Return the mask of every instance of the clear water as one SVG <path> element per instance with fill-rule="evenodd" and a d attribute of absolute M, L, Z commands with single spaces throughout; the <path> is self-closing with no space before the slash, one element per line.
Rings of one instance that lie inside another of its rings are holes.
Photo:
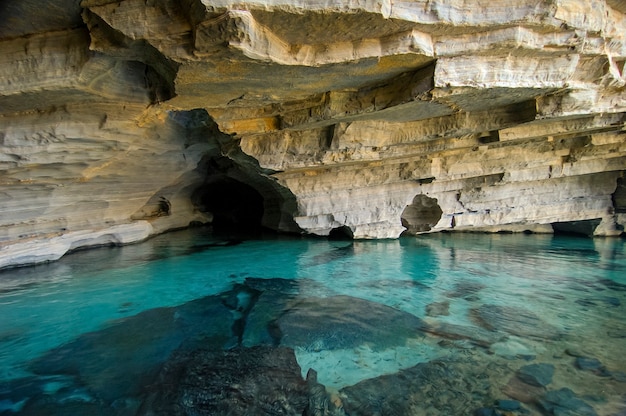
<path fill-rule="evenodd" d="M 77 252 L 54 263 L 0 272 L 0 414 L 14 414 L 28 409 L 30 390 L 53 397 L 68 381 L 53 374 L 33 375 L 30 363 L 58 347 L 154 308 L 175 306 L 207 296 L 223 293 L 249 277 L 292 279 L 304 283 L 299 296 L 321 298 L 344 295 L 384 305 L 416 316 L 435 329 L 408 337 L 395 345 L 376 348 L 368 343 L 333 349 L 295 347 L 296 356 L 304 376 L 309 367 L 318 371 L 318 381 L 334 392 L 359 382 L 444 357 L 468 360 L 484 369 L 494 399 L 521 399 L 507 388 L 519 367 L 534 363 L 551 363 L 556 371 L 545 390 L 572 389 L 580 399 L 592 405 L 597 414 L 616 415 L 626 411 L 626 246 L 623 239 L 590 239 L 558 236 L 514 235 L 444 234 L 397 240 L 344 242 L 283 237 L 247 240 L 231 246 L 202 229 L 170 233 L 137 245 Z M 534 336 L 528 322 L 515 322 L 515 311 L 529 311 L 547 331 L 559 332 L 559 337 Z M 483 305 L 504 308 L 513 315 L 490 323 L 476 318 Z M 601 362 L 601 368 L 583 369 L 575 361 L 579 355 Z M 94 396 L 87 385 L 82 396 L 73 394 L 75 400 L 87 402 Z M 30 385 L 42 382 L 45 387 L 19 390 L 19 379 Z M 530 413 L 543 411 L 531 402 L 523 405 Z M 418 411 L 414 414 L 446 414 L 442 412 Z M 484 344 L 475 340 L 498 335 Z"/>

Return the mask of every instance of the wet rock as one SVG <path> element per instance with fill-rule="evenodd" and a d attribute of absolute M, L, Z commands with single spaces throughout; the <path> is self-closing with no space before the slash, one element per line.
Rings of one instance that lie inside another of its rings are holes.
<path fill-rule="evenodd" d="M 346 416 L 341 401 L 338 397 L 331 397 L 324 386 L 317 381 L 317 372 L 310 368 L 307 373 L 306 381 L 307 383 L 309 400 L 307 409 L 304 416 Z"/>
<path fill-rule="evenodd" d="M 357 298 L 342 295 L 323 298 L 314 298 L 296 299 L 288 305 L 286 312 L 275 321 L 275 331 L 280 337 L 280 344 L 292 347 L 303 347 L 311 351 L 353 348 L 362 344 L 367 344 L 374 349 L 403 344 L 407 338 L 414 337 L 429 327 L 426 323 L 414 315 L 377 303 Z"/>
<path fill-rule="evenodd" d="M 594 358 L 582 357 L 577 357 L 575 361 L 575 366 L 579 369 L 585 371 L 597 371 L 603 367 L 601 363 L 598 359 Z"/>
<path fill-rule="evenodd" d="M 28 377 L 0 382 L 0 415 L 20 414 L 24 415 L 65 414 L 60 409 L 64 408 L 63 404 L 74 403 L 94 403 L 99 402 L 80 382 L 76 377 L 68 376 L 44 376 L 40 377 Z"/>
<path fill-rule="evenodd" d="M 488 408 L 484 407 L 480 408 L 473 412 L 474 416 L 500 416 L 499 412 L 492 408 Z"/>
<path fill-rule="evenodd" d="M 575 367 L 583 371 L 587 371 L 601 377 L 611 377 L 612 374 L 598 359 L 589 357 L 577 357 L 575 361 Z"/>
<path fill-rule="evenodd" d="M 607 331 L 607 335 L 611 338 L 626 338 L 626 327 L 615 327 Z"/>
<path fill-rule="evenodd" d="M 554 367 L 552 364 L 542 363 L 532 364 L 520 368 L 516 374 L 519 379 L 525 383 L 535 386 L 544 387 L 551 383 L 554 372 Z"/>
<path fill-rule="evenodd" d="M 523 403 L 535 403 L 545 392 L 547 390 L 543 387 L 530 385 L 522 381 L 516 376 L 513 376 L 502 390 L 507 396 Z"/>
<path fill-rule="evenodd" d="M 489 330 L 501 331 L 521 337 L 530 337 L 542 339 L 557 339 L 561 337 L 560 331 L 555 327 L 545 322 L 534 313 L 525 309 L 517 307 L 494 305 L 485 304 L 471 311 L 472 318 L 480 325 Z"/>
<path fill-rule="evenodd" d="M 591 406 L 581 399 L 569 388 L 564 388 L 557 390 L 548 392 L 543 396 L 539 402 L 540 406 L 549 414 L 560 416 L 596 416 L 597 414 Z"/>
<path fill-rule="evenodd" d="M 276 327 L 275 322 L 284 312 L 288 306 L 296 297 L 300 291 L 300 281 L 276 278 L 267 279 L 253 278 L 247 278 L 244 284 L 260 292 L 253 307 L 246 316 L 245 328 L 242 337 L 242 345 L 248 347 L 256 345 L 279 345 L 281 334 Z"/>
<path fill-rule="evenodd" d="M 261 292 L 267 292 L 269 291 L 278 293 L 295 295 L 299 293 L 302 279 L 298 280 L 279 278 L 263 278 L 247 277 L 243 284 L 253 290 Z"/>
<path fill-rule="evenodd" d="M 521 404 L 520 402 L 515 400 L 511 400 L 501 399 L 502 400 L 497 400 L 495 404 L 498 409 L 505 411 L 516 411 L 521 409 Z"/>
<path fill-rule="evenodd" d="M 535 352 L 533 348 L 519 340 L 507 338 L 505 340 L 495 343 L 490 346 L 490 352 L 509 360 L 515 360 L 520 359 L 528 361 L 533 360 L 536 358 Z"/>
<path fill-rule="evenodd" d="M 475 300 L 479 298 L 475 294 L 486 287 L 486 285 L 480 283 L 468 281 L 462 281 L 455 284 L 454 289 L 446 293 L 446 296 L 453 298 L 464 298 L 467 300 Z"/>
<path fill-rule="evenodd" d="M 569 346 L 565 351 L 566 354 L 573 357 L 587 357 L 591 355 L 589 352 L 582 349 L 578 346 Z"/>
<path fill-rule="evenodd" d="M 151 309 L 117 321 L 102 330 L 84 334 L 73 341 L 52 350 L 30 363 L 29 367 L 34 373 L 42 375 L 73 375 L 78 377 L 90 391 L 106 401 L 112 401 L 121 397 L 135 396 L 141 393 L 144 386 L 153 381 L 161 366 L 172 352 L 178 348 L 194 349 L 201 345 L 214 347 L 220 350 L 232 337 L 233 317 L 231 311 L 223 304 L 221 296 L 209 296 L 176 307 Z"/>
<path fill-rule="evenodd" d="M 449 316 L 449 310 L 450 302 L 446 301 L 444 302 L 435 302 L 430 304 L 426 306 L 425 310 L 427 316 L 435 317 L 438 316 Z"/>
<path fill-rule="evenodd" d="M 286 296 L 283 296 L 279 293 L 269 291 L 261 294 L 247 317 L 245 327 L 242 338 L 242 345 L 248 347 L 259 345 L 278 345 L 280 342 L 281 335 L 274 323 L 277 318 L 283 313 L 290 299 Z"/>
<path fill-rule="evenodd" d="M 419 414 L 466 415 L 470 409 L 479 409 L 486 403 L 493 403 L 495 399 L 489 396 L 489 381 L 484 378 L 484 367 L 467 363 L 444 360 L 435 360 L 430 362 L 417 364 L 416 366 L 402 370 L 394 374 L 386 375 L 366 380 L 349 387 L 343 388 L 340 392 L 346 414 L 353 415 L 415 415 Z"/>
<path fill-rule="evenodd" d="M 488 347 L 502 339 L 502 337 L 490 331 L 487 331 L 481 328 L 458 325 L 444 322 L 432 323 L 428 328 L 424 329 L 431 334 L 448 339 L 457 340 L 467 340 L 476 345 L 484 347 Z"/>
<path fill-rule="evenodd" d="M 165 415 L 169 416 L 190 415 L 198 416 L 205 415 L 217 416 L 224 415 L 234 416 L 241 415 L 303 415 L 309 404 L 309 384 L 301 377 L 301 371 L 292 349 L 283 347 L 256 346 L 251 348 L 238 348 L 226 351 L 200 350 L 175 354 L 164 367 L 148 399 L 139 411 L 140 415 Z"/>
<path fill-rule="evenodd" d="M 19 415 L 28 416 L 65 416 L 74 415 L 89 416 L 112 415 L 120 415 L 120 413 L 113 413 L 111 408 L 100 403 L 90 402 L 68 402 L 62 403 L 46 402 L 44 399 L 27 404 Z"/>

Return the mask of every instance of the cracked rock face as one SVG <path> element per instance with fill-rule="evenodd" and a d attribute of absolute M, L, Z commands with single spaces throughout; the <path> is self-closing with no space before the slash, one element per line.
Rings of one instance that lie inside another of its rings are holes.
<path fill-rule="evenodd" d="M 0 267 L 52 260 L 73 249 L 92 245 L 129 243 L 166 230 L 215 219 L 231 224 L 326 235 L 338 229 L 355 238 L 395 238 L 405 231 L 410 234 L 447 230 L 526 231 L 551 232 L 554 228 L 594 235 L 620 235 L 626 222 L 624 202 L 626 81 L 626 5 L 618 0 L 504 1 L 291 1 L 57 0 L 45 3 L 27 0 L 0 5 Z"/>

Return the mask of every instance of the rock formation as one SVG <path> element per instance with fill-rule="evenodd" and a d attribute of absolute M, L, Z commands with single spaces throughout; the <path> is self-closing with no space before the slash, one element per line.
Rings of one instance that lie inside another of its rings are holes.
<path fill-rule="evenodd" d="M 57 0 L 46 3 L 24 0 L 0 4 L 0 267 L 53 260 L 76 248 L 138 241 L 165 230 L 214 221 L 247 227 L 260 225 L 281 231 L 327 235 L 338 231 L 356 238 L 395 238 L 405 231 L 410 234 L 447 230 L 514 231 L 579 231 L 595 235 L 620 235 L 626 222 L 625 66 L 626 58 L 626 3 L 622 0 L 490 0 L 378 1 L 332 0 L 320 2 L 272 0 L 236 2 L 229 0 Z"/>

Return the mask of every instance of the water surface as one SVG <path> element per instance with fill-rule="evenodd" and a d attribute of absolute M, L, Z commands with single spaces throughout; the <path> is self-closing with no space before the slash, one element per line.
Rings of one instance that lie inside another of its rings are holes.
<path fill-rule="evenodd" d="M 473 414 L 478 408 L 502 412 L 498 404 L 513 402 L 508 414 L 578 414 L 618 415 L 626 413 L 626 314 L 626 248 L 623 239 L 594 239 L 541 235 L 442 234 L 396 240 L 347 242 L 272 236 L 239 241 L 215 236 L 204 228 L 166 234 L 137 245 L 76 252 L 54 263 L 0 272 L 0 414 L 139 414 L 145 411 L 144 401 L 170 355 L 180 350 L 249 348 L 258 345 L 292 348 L 304 379 L 309 368 L 317 370 L 317 381 L 353 414 Z M 429 376 L 435 365 L 448 367 L 451 380 L 445 385 L 446 375 Z M 409 392 L 399 390 L 396 377 L 409 377 L 420 384 L 402 383 Z"/>

